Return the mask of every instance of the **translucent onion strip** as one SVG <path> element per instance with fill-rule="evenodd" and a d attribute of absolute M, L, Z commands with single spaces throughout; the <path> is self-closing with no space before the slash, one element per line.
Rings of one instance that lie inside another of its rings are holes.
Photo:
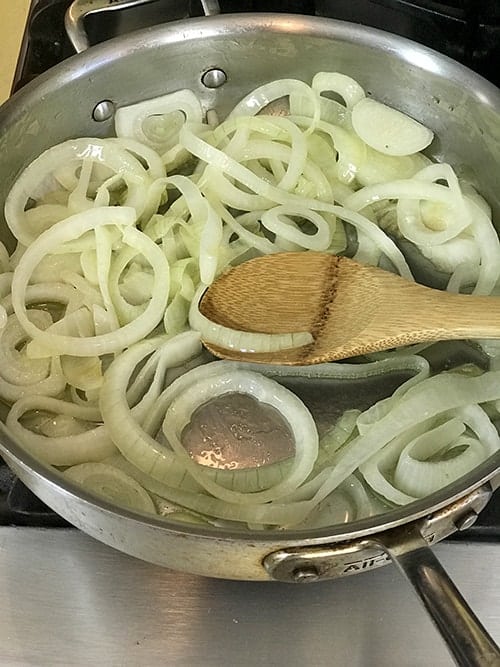
<path fill-rule="evenodd" d="M 155 98 L 143 101 L 117 109 L 115 115 L 115 130 L 118 137 L 132 138 L 162 153 L 176 145 L 180 128 L 185 121 L 198 123 L 202 123 L 202 110 L 200 102 L 194 93 L 188 89 L 184 89 Z"/>
<path fill-rule="evenodd" d="M 251 524 L 283 526 L 297 523 L 306 516 L 312 509 L 310 501 L 286 502 L 274 502 L 259 504 L 239 504 L 229 503 L 206 493 L 160 484 L 153 479 L 147 476 L 124 459 L 119 461 L 114 456 L 110 461 L 130 475 L 151 492 L 192 511 L 199 513 L 203 516 L 216 517 L 225 520 L 241 522 Z"/>
<path fill-rule="evenodd" d="M 82 486 L 87 490 L 119 506 L 128 508 L 151 514 L 157 513 L 154 504 L 150 496 L 140 484 L 133 478 L 117 468 L 106 463 L 99 462 L 97 463 L 84 463 L 68 468 L 64 473 L 64 477 Z"/>
<path fill-rule="evenodd" d="M 167 184 L 176 187 L 182 194 L 194 223 L 202 226 L 199 243 L 199 272 L 201 281 L 206 284 L 211 284 L 216 274 L 219 250 L 222 239 L 222 221 L 212 207 L 207 199 L 202 196 L 199 189 L 193 184 L 191 180 L 183 176 L 172 176 L 167 179 Z"/>
<path fill-rule="evenodd" d="M 278 101 L 283 107 L 282 98 L 288 97 L 292 94 L 301 94 L 309 100 L 313 110 L 310 128 L 312 130 L 320 117 L 320 112 L 319 95 L 309 86 L 300 80 L 292 79 L 279 79 L 263 85 L 255 89 L 241 100 L 232 110 L 228 117 L 230 119 L 234 117 L 247 116 L 252 116 L 257 114 L 270 104 Z"/>
<path fill-rule="evenodd" d="M 87 408 L 65 401 L 54 398 L 39 396 L 27 396 L 18 400 L 11 408 L 6 420 L 6 425 L 13 437 L 17 439 L 32 454 L 41 460 L 56 466 L 65 466 L 92 461 L 99 461 L 113 454 L 116 449 L 94 409 Z M 56 427 L 59 420 L 70 424 L 67 434 L 57 435 L 57 428 L 54 435 L 46 435 L 37 433 L 22 424 L 22 419 L 27 413 L 41 414 L 36 422 L 39 426 L 45 420 L 44 413 L 55 415 L 49 418 Z M 87 427 L 79 426 L 86 423 Z"/>
<path fill-rule="evenodd" d="M 15 315 L 11 315 L 0 335 L 0 397 L 10 403 L 29 395 L 57 396 L 65 390 L 66 380 L 63 374 L 59 357 L 55 356 L 50 359 L 38 360 L 34 361 L 27 357 L 24 345 L 27 338 L 26 332 L 20 326 Z M 50 315 L 45 311 L 32 309 L 28 311 L 28 316 L 31 321 L 42 327 L 47 325 L 51 320 Z"/>
<path fill-rule="evenodd" d="M 201 284 L 195 293 L 189 311 L 189 323 L 191 328 L 199 333 L 203 340 L 227 349 L 236 349 L 247 352 L 270 352 L 300 347 L 313 342 L 313 336 L 308 332 L 294 332 L 279 334 L 271 334 L 250 332 L 231 329 L 212 321 L 202 314 L 199 309 L 199 304 L 206 289 L 206 285 Z"/>
<path fill-rule="evenodd" d="M 182 485 L 189 476 L 183 463 L 178 462 L 177 458 L 171 449 L 158 442 L 145 430 L 128 402 L 127 389 L 132 376 L 141 362 L 160 348 L 169 367 L 179 366 L 200 353 L 201 348 L 199 335 L 193 332 L 187 332 L 167 341 L 164 337 L 139 342 L 117 357 L 106 372 L 100 396 L 100 405 L 106 430 L 124 457 L 141 470 L 161 482 L 167 482 L 173 486 Z M 158 394 L 153 405 L 158 404 Z M 200 488 L 197 483 L 193 488 Z"/>
<path fill-rule="evenodd" d="M 319 251 L 325 250 L 330 246 L 331 240 L 331 230 L 329 224 L 319 213 L 298 207 L 288 206 L 277 206 L 263 213 L 261 219 L 263 226 L 278 236 L 298 245 L 299 247 Z M 296 224 L 293 223 L 292 216 L 301 218 L 309 221 L 315 226 L 316 230 L 314 234 L 307 234 L 302 231 L 300 223 Z"/>
<path fill-rule="evenodd" d="M 470 405 L 445 413 L 441 418 L 441 422 L 424 421 L 399 435 L 360 467 L 364 478 L 373 490 L 394 504 L 403 505 L 425 496 L 445 486 L 468 472 L 500 448 L 500 439 L 496 429 L 483 409 L 477 405 Z"/>
<path fill-rule="evenodd" d="M 62 165 L 73 164 L 75 169 L 86 160 L 88 165 L 95 163 L 104 166 L 122 177 L 127 184 L 129 190 L 123 205 L 135 207 L 138 217 L 142 214 L 145 205 L 144 186 L 150 183 L 150 179 L 146 171 L 136 158 L 117 144 L 94 138 L 82 138 L 67 141 L 50 148 L 30 163 L 16 180 L 5 201 L 5 217 L 10 230 L 19 241 L 27 246 L 38 236 L 39 231 L 28 225 L 25 210 L 26 206 L 30 199 L 37 201 L 49 192 L 56 190 L 58 186 L 54 179 L 54 172 Z M 85 208 L 92 206 L 92 201 L 84 204 Z M 78 212 L 67 209 L 67 215 Z M 62 219 L 58 215 L 56 219 Z"/>
<path fill-rule="evenodd" d="M 394 475 L 395 484 L 410 495 L 417 497 L 423 497 L 445 487 L 474 468 L 486 458 L 484 449 L 479 441 L 474 438 L 462 436 L 454 440 L 440 450 L 436 451 L 436 447 L 431 438 L 431 434 L 425 433 L 407 445 L 400 454 Z M 427 460 L 433 456 L 442 457 L 441 460 Z"/>
<path fill-rule="evenodd" d="M 75 215 L 55 225 L 44 233 L 27 249 L 15 271 L 12 284 L 12 298 L 14 309 L 22 327 L 41 346 L 48 350 L 45 354 L 38 349 L 38 354 L 44 356 L 50 355 L 50 351 L 78 356 L 91 356 L 120 350 L 150 333 L 161 320 L 167 303 L 169 267 L 166 259 L 160 248 L 145 235 L 131 226 L 135 219 L 135 210 L 128 208 L 102 208 L 96 213 L 96 209 Z M 141 252 L 151 264 L 155 277 L 154 284 L 149 304 L 143 313 L 133 321 L 110 333 L 93 336 L 76 337 L 52 333 L 48 330 L 42 331 L 29 320 L 26 310 L 25 295 L 29 280 L 34 268 L 45 254 L 60 244 L 73 239 L 94 228 L 107 225 L 123 225 L 123 242 Z"/>
<path fill-rule="evenodd" d="M 162 428 L 167 440 L 181 458 L 192 475 L 212 495 L 228 502 L 248 504 L 268 502 L 293 491 L 306 479 L 313 467 L 318 451 L 318 436 L 313 418 L 303 403 L 291 392 L 281 385 L 259 374 L 243 370 L 236 373 L 228 372 L 224 369 L 220 374 L 211 376 L 197 383 L 190 391 L 186 391 L 175 398 L 167 409 Z M 283 480 L 271 488 L 259 492 L 243 493 L 225 489 L 204 474 L 205 468 L 193 461 L 181 442 L 182 431 L 190 421 L 195 409 L 212 398 L 226 394 L 227 393 L 240 393 L 249 394 L 262 403 L 268 404 L 277 409 L 291 428 L 295 447 L 294 461 Z"/>
<path fill-rule="evenodd" d="M 330 92 L 336 93 L 343 98 L 348 109 L 352 109 L 355 105 L 365 98 L 365 93 L 361 85 L 353 78 L 339 72 L 319 72 L 314 75 L 311 84 L 312 89 L 319 93 Z"/>

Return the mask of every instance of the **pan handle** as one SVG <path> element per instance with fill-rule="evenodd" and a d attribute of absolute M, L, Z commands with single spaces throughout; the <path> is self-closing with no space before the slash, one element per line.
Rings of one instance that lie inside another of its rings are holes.
<path fill-rule="evenodd" d="M 428 545 L 417 526 L 413 524 L 376 536 L 370 540 L 379 545 L 391 558 L 393 562 L 409 581 L 440 632 L 456 662 L 461 667 L 483 667 L 500 665 L 500 650 L 468 605 Z"/>
<path fill-rule="evenodd" d="M 65 28 L 70 41 L 77 53 L 80 53 L 89 48 L 90 44 L 84 23 L 87 16 L 103 12 L 118 10 L 151 3 L 158 0 L 74 0 L 69 7 L 65 15 Z M 220 14 L 220 8 L 218 0 L 200 0 L 203 11 L 205 16 Z M 178 0 L 173 0 L 174 4 Z"/>
<path fill-rule="evenodd" d="M 299 545 L 273 552 L 264 558 L 263 564 L 271 578 L 279 581 L 307 583 L 353 574 L 383 565 L 391 560 L 412 585 L 448 647 L 459 667 L 500 667 L 500 650 L 468 605 L 439 562 L 429 545 L 451 534 L 458 529 L 462 530 L 470 526 L 491 497 L 493 487 L 489 481 L 452 503 L 420 519 L 355 540 L 330 544 Z"/>

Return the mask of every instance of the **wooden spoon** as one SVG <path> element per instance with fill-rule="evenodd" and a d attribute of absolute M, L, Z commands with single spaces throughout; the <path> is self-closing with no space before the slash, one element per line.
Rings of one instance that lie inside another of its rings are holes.
<path fill-rule="evenodd" d="M 302 365 L 342 359 L 415 343 L 468 338 L 500 338 L 500 299 L 450 293 L 422 286 L 376 267 L 361 264 L 348 258 L 317 252 L 288 252 L 269 255 L 250 260 L 227 271 L 208 288 L 200 303 L 200 311 L 210 319 L 230 328 L 253 332 L 274 333 L 310 331 L 315 341 L 303 347 L 268 353 L 255 353 L 224 349 L 210 343 L 205 346 L 217 356 L 231 359 L 276 364 Z"/>

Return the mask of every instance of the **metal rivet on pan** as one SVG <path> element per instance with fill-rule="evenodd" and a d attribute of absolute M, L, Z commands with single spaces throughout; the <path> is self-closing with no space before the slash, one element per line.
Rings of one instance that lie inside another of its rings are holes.
<path fill-rule="evenodd" d="M 102 122 L 108 120 L 113 117 L 115 109 L 113 102 L 109 100 L 103 100 L 96 105 L 93 110 L 92 115 L 93 119 L 98 122 Z"/>
<path fill-rule="evenodd" d="M 217 68 L 213 68 L 206 71 L 202 76 L 201 80 L 204 86 L 208 88 L 217 88 L 222 86 L 227 80 L 227 76 L 225 72 L 221 69 Z"/>
<path fill-rule="evenodd" d="M 294 582 L 299 583 L 311 583 L 319 580 L 319 574 L 317 570 L 314 566 L 304 566 L 293 571 L 293 578 Z"/>
<path fill-rule="evenodd" d="M 461 531 L 465 530 L 469 528 L 474 524 L 478 517 L 478 514 L 473 510 L 469 512 L 455 520 L 454 524 L 456 525 L 457 530 Z"/>

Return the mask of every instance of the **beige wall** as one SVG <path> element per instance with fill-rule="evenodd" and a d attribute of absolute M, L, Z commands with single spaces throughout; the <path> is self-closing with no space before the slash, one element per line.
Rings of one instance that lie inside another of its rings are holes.
<path fill-rule="evenodd" d="M 30 0 L 0 0 L 0 103 L 4 102 L 9 95 L 12 80 L 28 11 Z"/>

